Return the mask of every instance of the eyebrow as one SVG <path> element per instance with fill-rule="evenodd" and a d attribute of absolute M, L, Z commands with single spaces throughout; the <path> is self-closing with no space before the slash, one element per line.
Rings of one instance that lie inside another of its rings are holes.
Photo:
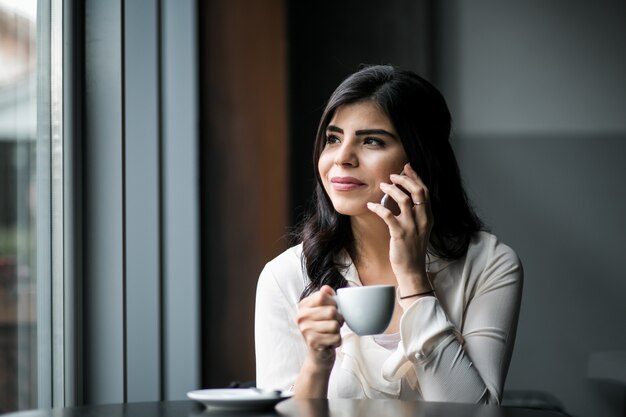
<path fill-rule="evenodd" d="M 354 133 L 358 136 L 363 135 L 373 134 L 386 135 L 392 138 L 396 139 L 396 136 L 390 132 L 383 129 L 365 129 L 361 130 L 358 130 Z M 343 134 L 344 133 L 343 129 L 333 125 L 329 125 L 326 130 L 328 131 L 335 132 Z"/>

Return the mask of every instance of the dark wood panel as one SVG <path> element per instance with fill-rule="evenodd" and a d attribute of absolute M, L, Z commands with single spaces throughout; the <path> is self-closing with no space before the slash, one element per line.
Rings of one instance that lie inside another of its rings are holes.
<path fill-rule="evenodd" d="M 200 3 L 201 121 L 202 253 L 203 307 L 203 385 L 209 387 L 223 386 L 234 380 L 254 380 L 254 349 L 253 328 L 256 282 L 263 265 L 286 248 L 285 232 L 287 223 L 287 147 L 286 69 L 284 7 L 283 0 L 248 1 L 244 0 L 215 0 Z"/>

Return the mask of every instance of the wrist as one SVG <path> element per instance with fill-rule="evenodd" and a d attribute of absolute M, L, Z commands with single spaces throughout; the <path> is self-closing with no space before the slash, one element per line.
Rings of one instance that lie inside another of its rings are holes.
<path fill-rule="evenodd" d="M 323 349 L 325 350 L 309 352 L 302 366 L 302 369 L 309 374 L 315 376 L 329 376 L 334 365 L 335 357 L 334 349 L 330 348 Z"/>
<path fill-rule="evenodd" d="M 414 303 L 418 300 L 424 297 L 431 296 L 435 296 L 435 292 L 429 282 L 428 285 L 415 286 L 403 287 L 398 286 L 396 290 L 396 297 L 398 303 L 404 312 L 408 308 Z"/>
<path fill-rule="evenodd" d="M 398 290 L 397 294 L 398 298 L 410 295 L 415 294 L 431 291 L 433 288 L 426 272 L 422 273 L 408 275 L 397 277 L 398 286 Z"/>
<path fill-rule="evenodd" d="M 401 300 L 406 300 L 412 298 L 416 298 L 426 296 L 434 295 L 435 291 L 433 289 L 429 289 L 429 290 L 420 291 L 420 292 L 403 295 L 398 294 L 398 299 Z"/>

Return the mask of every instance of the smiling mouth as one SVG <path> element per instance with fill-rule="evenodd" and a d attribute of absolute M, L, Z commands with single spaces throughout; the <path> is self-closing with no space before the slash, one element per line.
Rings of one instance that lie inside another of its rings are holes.
<path fill-rule="evenodd" d="M 334 177 L 331 179 L 331 183 L 334 189 L 338 191 L 350 191 L 365 185 L 365 184 L 355 178 L 351 177 Z"/>

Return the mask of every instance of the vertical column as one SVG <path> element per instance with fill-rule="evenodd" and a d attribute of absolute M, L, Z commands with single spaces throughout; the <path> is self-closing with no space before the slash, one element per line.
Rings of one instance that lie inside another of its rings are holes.
<path fill-rule="evenodd" d="M 37 403 L 39 408 L 52 408 L 52 350 L 51 346 L 52 326 L 51 246 L 51 224 L 50 220 L 51 204 L 50 179 L 50 94 L 50 43 L 49 34 L 51 30 L 50 11 L 50 1 L 41 1 L 38 5 L 37 12 L 38 32 L 37 37 L 38 83 L 37 130 L 37 158 L 36 162 L 37 206 L 37 381 Z"/>
<path fill-rule="evenodd" d="M 82 44 L 83 40 L 82 30 L 83 2 L 79 0 L 55 0 L 63 5 L 63 137 L 64 147 L 63 151 L 64 211 L 64 302 L 63 307 L 64 337 L 64 403 L 54 405 L 75 406 L 83 402 L 83 355 L 82 342 L 83 332 L 82 267 L 83 263 L 82 216 L 82 194 L 83 176 L 82 155 L 83 87 L 84 61 Z"/>
<path fill-rule="evenodd" d="M 164 351 L 164 399 L 185 399 L 185 392 L 199 387 L 199 292 L 198 219 L 198 191 L 199 185 L 198 168 L 197 63 L 196 1 L 192 0 L 162 0 L 162 80 L 162 106 L 163 140 L 162 156 L 163 190 L 163 243 L 164 279 L 163 283 Z"/>
<path fill-rule="evenodd" d="M 51 115 L 50 145 L 51 181 L 51 239 L 52 251 L 51 255 L 52 301 L 52 370 L 53 374 L 52 389 L 52 406 L 64 406 L 65 386 L 65 359 L 64 355 L 66 322 L 64 314 L 65 296 L 65 272 L 64 217 L 65 211 L 64 202 L 64 163 L 63 100 L 63 4 L 54 0 L 51 4 L 51 103 L 50 109 Z"/>
<path fill-rule="evenodd" d="M 160 98 L 158 40 L 158 0 L 135 0 L 124 2 L 124 42 L 125 178 L 126 250 L 126 303 L 127 401 L 147 401 L 161 399 L 161 287 L 160 248 L 161 231 L 160 226 L 160 153 L 159 104 Z"/>
<path fill-rule="evenodd" d="M 125 400 L 124 295 L 124 252 L 123 167 L 122 90 L 122 9 L 120 0 L 114 1 L 86 0 L 85 5 L 85 135 L 86 141 L 84 149 L 85 182 L 84 187 L 84 238 L 85 242 L 84 289 L 84 310 L 85 318 L 84 335 L 85 365 L 84 371 L 85 393 L 85 402 L 89 404 L 121 402 Z"/>

